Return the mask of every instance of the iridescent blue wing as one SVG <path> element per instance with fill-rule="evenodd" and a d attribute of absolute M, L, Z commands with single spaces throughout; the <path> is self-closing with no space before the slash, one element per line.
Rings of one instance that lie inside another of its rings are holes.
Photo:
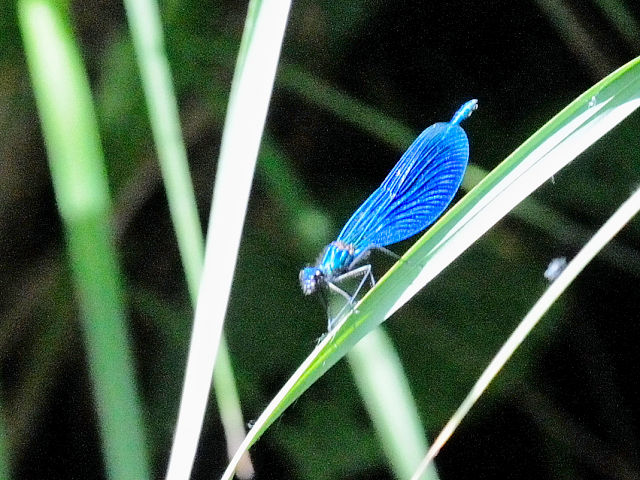
<path fill-rule="evenodd" d="M 436 220 L 450 203 L 459 187 L 467 165 L 469 153 L 468 139 L 464 131 L 460 126 L 449 123 L 437 123 L 424 130 L 403 155 L 383 182 L 351 217 L 340 233 L 337 240 L 355 246 L 356 254 L 372 246 L 385 246 L 401 241 L 423 230 Z"/>

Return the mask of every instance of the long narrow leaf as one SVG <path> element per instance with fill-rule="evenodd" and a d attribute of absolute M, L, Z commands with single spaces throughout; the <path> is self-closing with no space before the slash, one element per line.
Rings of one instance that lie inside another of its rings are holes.
<path fill-rule="evenodd" d="M 177 103 L 173 89 L 170 69 L 163 42 L 160 15 L 157 8 L 157 3 L 150 0 L 125 0 L 125 5 L 142 80 L 148 112 L 167 196 L 172 221 L 175 227 L 181 259 L 185 270 L 187 282 L 192 298 L 196 299 L 202 267 L 203 251 L 202 229 L 199 218 L 187 160 L 186 149 L 182 139 Z"/>
<path fill-rule="evenodd" d="M 183 480 L 189 477 L 197 447 L 211 384 L 211 378 L 221 339 L 223 322 L 227 307 L 254 170 L 291 1 L 281 0 L 252 0 L 250 4 L 233 81 L 225 123 L 209 222 L 203 273 L 201 280 L 177 425 L 168 468 L 167 479 Z"/>
<path fill-rule="evenodd" d="M 76 290 L 79 298 L 90 370 L 93 383 L 108 476 L 113 479 L 149 478 L 148 456 L 143 425 L 141 404 L 135 379 L 133 357 L 126 327 L 126 318 L 122 297 L 121 276 L 110 232 L 111 205 L 97 125 L 87 78 L 69 23 L 68 13 L 57 0 L 21 0 L 17 5 L 27 59 L 43 130 L 58 208 L 63 221 Z"/>
<path fill-rule="evenodd" d="M 124 0 L 135 48 L 155 143 L 172 220 L 176 234 L 183 267 L 192 303 L 195 308 L 204 255 L 203 236 L 180 125 L 177 102 L 173 89 L 170 69 L 163 41 L 160 14 L 157 3 L 151 0 Z M 229 455 L 235 451 L 245 430 L 234 377 L 226 342 L 222 341 L 220 345 L 220 361 L 214 371 L 214 380 L 216 388 L 216 398 L 225 433 Z M 242 477 L 247 478 L 254 472 L 248 457 L 242 468 Z"/>
<path fill-rule="evenodd" d="M 225 472 L 223 478 L 230 478 L 240 456 L 292 402 L 342 357 L 363 337 L 397 310 L 515 206 L 539 186 L 624 119 L 640 105 L 640 59 L 636 59 L 611 74 L 584 93 L 546 124 L 495 169 L 432 227 L 377 284 L 357 306 L 355 312 L 343 319 L 333 332 L 322 341 L 286 383 L 259 418 Z"/>
<path fill-rule="evenodd" d="M 586 266 L 598 253 L 640 210 L 640 188 L 632 196 L 628 198 L 586 244 L 549 287 L 524 318 L 487 367 L 460 406 L 435 440 L 419 467 L 410 480 L 420 480 L 427 470 L 432 461 L 479 398 L 499 372 L 546 312 Z"/>
<path fill-rule="evenodd" d="M 352 371 L 354 379 L 378 434 L 383 448 L 397 479 L 404 479 L 410 476 L 427 450 L 424 430 L 399 357 L 388 336 L 381 327 L 369 334 L 348 353 L 347 359 Z M 435 468 L 432 464 L 426 477 L 429 480 L 435 480 L 439 478 Z"/>

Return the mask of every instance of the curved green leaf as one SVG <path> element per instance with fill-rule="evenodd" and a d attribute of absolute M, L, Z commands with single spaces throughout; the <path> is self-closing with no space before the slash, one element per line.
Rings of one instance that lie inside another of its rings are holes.
<path fill-rule="evenodd" d="M 282 413 L 285 409 L 355 345 L 361 339 L 397 310 L 490 228 L 533 191 L 640 106 L 640 56 L 614 72 L 581 95 L 534 134 L 499 165 L 422 236 L 363 299 L 357 306 L 355 311 L 345 316 L 331 333 L 325 337 L 287 382 L 258 419 L 229 465 L 222 478 L 230 479 L 240 457 Z"/>
<path fill-rule="evenodd" d="M 601 250 L 640 210 L 640 189 L 637 189 L 618 209 L 596 233 L 578 253 L 551 284 L 530 310 L 490 362 L 478 379 L 471 390 L 437 437 L 416 472 L 411 476 L 411 480 L 420 480 L 432 465 L 433 460 L 477 401 L 500 371 L 547 311 L 586 266 Z"/>

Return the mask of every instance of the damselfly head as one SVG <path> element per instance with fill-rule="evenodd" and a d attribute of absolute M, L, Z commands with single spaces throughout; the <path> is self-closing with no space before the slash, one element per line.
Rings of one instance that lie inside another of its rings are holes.
<path fill-rule="evenodd" d="M 324 273 L 319 268 L 315 267 L 305 267 L 300 271 L 299 278 L 302 290 L 305 295 L 309 295 L 313 293 L 318 287 L 322 282 L 324 277 Z"/>

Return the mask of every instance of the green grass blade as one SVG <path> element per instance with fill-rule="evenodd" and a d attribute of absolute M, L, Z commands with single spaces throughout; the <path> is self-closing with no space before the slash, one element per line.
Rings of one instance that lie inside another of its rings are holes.
<path fill-rule="evenodd" d="M 209 223 L 203 272 L 201 280 L 178 420 L 167 475 L 168 479 L 184 479 L 189 477 L 195 455 L 211 382 L 211 377 L 221 338 L 223 321 L 226 312 L 255 165 L 290 5 L 289 1 L 263 0 L 251 0 L 233 80 L 223 134 Z"/>
<path fill-rule="evenodd" d="M 121 277 L 114 247 L 111 241 L 110 222 L 111 208 L 104 162 L 88 81 L 69 23 L 67 11 L 60 7 L 60 2 L 43 0 L 22 0 L 17 5 L 25 50 L 43 130 L 58 208 L 64 224 L 74 281 L 79 300 L 90 370 L 93 383 L 108 476 L 113 479 L 149 478 L 148 456 L 143 425 L 141 405 L 137 390 L 132 352 L 126 328 L 126 318 L 122 298 Z"/>
<path fill-rule="evenodd" d="M 640 210 L 640 188 L 633 195 L 629 197 L 585 245 L 549 287 L 524 318 L 501 348 L 481 375 L 472 389 L 438 436 L 421 464 L 411 479 L 418 480 L 422 477 L 434 458 L 492 381 L 546 312 L 585 267 L 598 253 Z"/>
<path fill-rule="evenodd" d="M 165 52 L 160 15 L 154 0 L 125 0 L 124 4 L 136 53 L 136 57 L 141 74 L 145 98 L 170 210 L 171 218 L 175 227 L 181 259 L 183 264 L 190 294 L 194 302 L 197 295 L 204 253 L 202 232 L 189 170 L 185 146 L 183 142 L 177 103 L 173 87 L 169 63 Z"/>
<path fill-rule="evenodd" d="M 380 327 L 370 333 L 348 353 L 347 359 L 352 371 L 355 382 L 375 427 L 386 455 L 397 479 L 407 479 L 415 470 L 427 450 L 427 445 L 422 424 L 398 355 L 390 339 Z M 425 479 L 435 480 L 439 478 L 435 468 L 432 464 Z"/>
<path fill-rule="evenodd" d="M 242 441 L 246 432 L 245 423 L 240 406 L 240 401 L 235 382 L 228 346 L 223 335 L 221 339 L 213 377 L 214 390 L 227 443 L 227 455 L 230 460 Z M 251 478 L 255 472 L 250 458 L 248 454 L 243 457 L 239 465 L 238 474 L 240 478 Z"/>
<path fill-rule="evenodd" d="M 203 237 L 181 129 L 176 98 L 174 93 L 170 69 L 163 40 L 160 13 L 155 2 L 151 0 L 125 0 L 125 5 L 142 80 L 148 111 L 173 225 L 175 229 L 182 262 L 192 303 L 195 308 L 204 255 Z M 235 451 L 245 433 L 245 429 L 232 367 L 225 341 L 221 341 L 219 357 L 222 361 L 218 362 L 213 375 L 218 405 L 230 455 Z M 254 472 L 248 457 L 243 464 L 242 476 L 246 478 Z"/>
<path fill-rule="evenodd" d="M 292 402 L 352 348 L 358 341 L 375 328 L 406 302 L 498 221 L 533 191 L 630 114 L 640 105 L 640 57 L 614 72 L 585 92 L 546 124 L 518 148 L 436 223 L 428 231 L 378 283 L 357 306 L 355 312 L 342 319 L 336 328 L 314 350 L 287 382 L 258 419 L 222 478 L 230 478 L 240 456 Z"/>

